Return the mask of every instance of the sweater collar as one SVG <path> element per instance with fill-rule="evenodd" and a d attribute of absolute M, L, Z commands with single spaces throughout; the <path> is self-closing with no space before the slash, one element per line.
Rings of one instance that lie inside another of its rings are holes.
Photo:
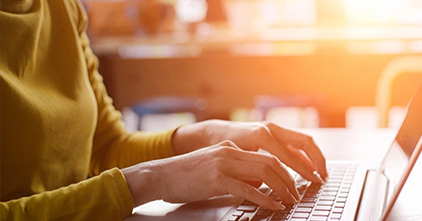
<path fill-rule="evenodd" d="M 28 13 L 32 7 L 34 3 L 34 0 L 0 0 L 0 10 L 3 11 L 11 13 L 22 14 Z"/>

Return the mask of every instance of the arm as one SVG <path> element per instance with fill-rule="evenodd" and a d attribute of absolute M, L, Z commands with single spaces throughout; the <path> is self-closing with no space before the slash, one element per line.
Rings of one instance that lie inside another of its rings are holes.
<path fill-rule="evenodd" d="M 0 220 L 122 220 L 132 213 L 133 202 L 125 180 L 123 176 L 118 169 L 112 169 L 90 179 L 65 187 L 56 190 L 44 192 L 27 197 L 23 197 L 18 199 L 0 203 Z"/>

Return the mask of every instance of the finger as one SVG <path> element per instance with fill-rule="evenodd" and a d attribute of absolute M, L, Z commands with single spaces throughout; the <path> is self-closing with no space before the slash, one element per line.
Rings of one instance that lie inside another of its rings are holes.
<path fill-rule="evenodd" d="M 324 180 L 328 178 L 328 175 L 326 167 L 326 161 L 319 149 L 314 143 L 313 141 L 306 144 L 304 144 L 302 148 L 299 148 L 305 152 L 307 157 L 311 160 L 313 164 L 316 168 L 316 170 L 318 173 Z M 291 146 L 293 145 L 288 145 Z"/>
<path fill-rule="evenodd" d="M 320 177 L 315 174 L 315 168 L 314 164 L 310 160 L 310 159 L 306 157 L 301 153 L 299 152 L 300 150 L 292 147 L 288 145 L 286 146 L 277 139 L 268 139 L 266 145 L 270 148 L 266 148 L 268 151 L 276 156 L 284 163 L 289 167 L 296 171 L 303 177 L 313 182 L 321 183 L 323 182 Z"/>
<path fill-rule="evenodd" d="M 304 178 L 313 182 L 320 183 L 322 184 L 324 182 L 316 173 L 315 167 L 308 157 L 304 154 L 302 150 L 299 150 L 295 148 L 290 145 L 287 145 L 287 147 L 291 153 L 294 157 L 295 158 L 290 158 L 288 163 L 285 164 L 287 165 L 293 169 L 298 173 Z"/>
<path fill-rule="evenodd" d="M 242 181 L 256 188 L 259 188 L 262 184 L 264 182 L 260 181 L 248 180 L 244 180 Z"/>
<path fill-rule="evenodd" d="M 279 127 L 273 124 L 268 124 L 269 129 L 273 132 L 274 135 L 280 142 L 289 144 L 291 141 L 291 145 L 297 148 L 303 149 L 315 166 L 317 171 L 323 179 L 326 179 L 328 176 L 326 168 L 326 161 L 322 153 L 315 143 L 311 137 L 306 135 Z"/>
<path fill-rule="evenodd" d="M 242 161 L 240 160 L 232 160 L 231 164 L 226 170 L 222 172 L 231 177 L 241 180 L 247 179 L 261 181 L 265 183 L 274 190 L 282 201 L 289 204 L 293 204 L 297 203 L 298 197 L 296 200 L 289 190 L 286 185 L 283 181 L 268 165 L 260 163 Z"/>
<path fill-rule="evenodd" d="M 253 162 L 265 165 L 273 171 L 275 176 L 279 177 L 296 200 L 299 200 L 299 194 L 296 188 L 294 179 L 281 163 L 275 156 L 271 155 L 249 151 L 239 150 L 235 150 L 228 154 L 233 158 L 242 161 Z"/>
<path fill-rule="evenodd" d="M 293 152 L 290 152 L 289 148 L 285 147 L 284 150 L 281 148 L 276 148 L 271 150 L 271 152 L 275 155 L 280 158 L 281 161 L 301 175 L 301 176 L 310 181 L 318 183 L 322 183 L 323 181 L 314 173 L 315 169 L 315 168 L 311 162 L 301 154 L 300 153 L 299 154 L 297 149 L 293 150 Z M 272 144 L 275 146 L 278 144 Z"/>
<path fill-rule="evenodd" d="M 285 209 L 285 206 L 284 206 L 270 197 L 265 195 L 255 188 L 243 182 L 233 178 L 227 177 L 226 178 L 221 180 L 221 183 L 226 192 L 231 194 L 237 197 L 242 198 L 255 203 L 265 208 L 273 210 L 281 210 Z"/>
<path fill-rule="evenodd" d="M 303 150 L 295 148 L 288 144 L 286 147 L 290 152 L 291 153 L 297 157 L 302 163 L 303 165 L 304 163 L 307 168 L 313 168 L 313 170 L 316 170 L 315 166 Z"/>

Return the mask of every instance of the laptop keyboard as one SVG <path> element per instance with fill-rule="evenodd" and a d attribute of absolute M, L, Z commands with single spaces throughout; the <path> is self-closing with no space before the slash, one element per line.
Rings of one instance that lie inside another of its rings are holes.
<path fill-rule="evenodd" d="M 238 206 L 236 210 L 227 221 L 275 221 L 279 220 L 302 221 L 309 220 L 313 221 L 332 220 L 340 220 L 345 206 L 355 173 L 357 165 L 332 165 L 327 168 L 329 174 L 329 178 L 325 184 L 313 184 L 295 173 L 296 186 L 299 192 L 300 199 L 299 203 L 292 205 L 284 204 L 286 209 L 278 211 L 274 211 L 262 208 L 252 202 L 245 200 L 242 204 Z M 277 195 L 269 187 L 260 189 L 263 193 L 272 197 L 279 202 L 280 200 Z"/>

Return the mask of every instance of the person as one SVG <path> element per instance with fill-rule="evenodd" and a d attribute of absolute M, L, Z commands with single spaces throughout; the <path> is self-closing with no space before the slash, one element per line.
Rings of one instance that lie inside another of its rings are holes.
<path fill-rule="evenodd" d="M 76 0 L 1 0 L 0 24 L 1 30 L 0 82 L 1 90 L 1 192 L 0 215 L 2 220 L 122 220 L 131 215 L 133 207 L 159 198 L 168 202 L 189 202 L 206 199 L 213 196 L 228 194 L 247 199 L 267 208 L 276 210 L 282 208 L 281 204 L 262 194 L 255 188 L 263 182 L 274 189 L 284 203 L 295 203 L 299 197 L 293 181 L 284 165 L 290 167 L 309 180 L 319 182 L 327 178 L 325 159 L 311 137 L 280 127 L 268 122 L 231 122 L 219 120 L 209 120 L 163 132 L 151 133 L 142 132 L 128 133 L 124 128 L 120 113 L 114 108 L 98 71 L 98 61 L 90 48 L 86 33 L 87 17 L 81 3 Z M 260 148 L 269 153 L 256 152 Z"/>

